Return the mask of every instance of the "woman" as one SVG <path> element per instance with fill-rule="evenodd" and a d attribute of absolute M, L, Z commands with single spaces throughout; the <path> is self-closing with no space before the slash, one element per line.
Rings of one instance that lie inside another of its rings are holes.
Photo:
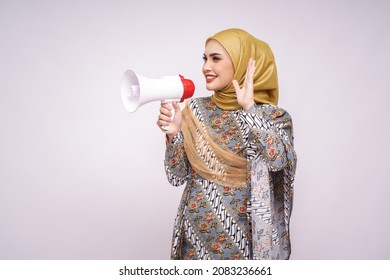
<path fill-rule="evenodd" d="M 171 255 L 171 259 L 288 259 L 291 253 L 289 229 L 289 223 L 292 206 L 293 184 L 296 162 L 296 155 L 293 148 L 292 119 L 286 111 L 276 106 L 278 99 L 277 73 L 273 53 L 266 43 L 239 29 L 230 29 L 219 32 L 205 41 L 204 64 L 202 70 L 206 80 L 206 88 L 214 92 L 211 97 L 195 98 L 188 102 L 182 112 L 175 102 L 172 106 L 175 111 L 172 121 L 171 105 L 165 104 L 161 106 L 157 124 L 166 134 L 167 143 L 165 161 L 165 168 L 169 182 L 175 186 L 186 184 L 175 222 Z M 162 128 L 171 125 L 167 131 Z"/>

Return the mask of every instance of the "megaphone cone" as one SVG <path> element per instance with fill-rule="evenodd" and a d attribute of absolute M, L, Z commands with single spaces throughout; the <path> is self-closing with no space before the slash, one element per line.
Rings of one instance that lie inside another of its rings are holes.
<path fill-rule="evenodd" d="M 123 74 L 121 86 L 121 97 L 126 110 L 131 113 L 135 112 L 140 106 L 153 101 L 170 102 L 174 101 L 181 102 L 188 98 L 192 97 L 195 90 L 194 84 L 191 80 L 187 79 L 180 75 L 166 76 L 159 79 L 146 78 L 146 77 L 136 74 L 133 70 L 128 70 Z"/>

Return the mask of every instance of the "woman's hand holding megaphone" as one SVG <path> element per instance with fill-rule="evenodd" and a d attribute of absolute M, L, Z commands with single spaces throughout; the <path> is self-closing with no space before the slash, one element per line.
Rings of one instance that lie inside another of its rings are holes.
<path fill-rule="evenodd" d="M 159 116 L 158 117 L 157 124 L 161 130 L 165 133 L 166 133 L 168 143 L 172 143 L 172 140 L 174 136 L 178 133 L 181 128 L 182 120 L 182 116 L 180 106 L 176 103 L 178 102 L 172 102 L 172 107 L 170 104 L 166 103 L 161 103 L 160 112 Z M 174 109 L 174 113 L 173 115 L 172 109 Z"/>

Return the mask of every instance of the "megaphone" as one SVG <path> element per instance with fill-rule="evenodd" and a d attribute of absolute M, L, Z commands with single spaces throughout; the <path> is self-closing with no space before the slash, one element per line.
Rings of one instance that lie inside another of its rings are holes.
<path fill-rule="evenodd" d="M 124 106 L 127 111 L 131 113 L 135 112 L 139 107 L 147 103 L 155 101 L 160 101 L 163 103 L 174 102 L 172 101 L 181 102 L 193 96 L 195 89 L 194 83 L 190 80 L 185 78 L 181 75 L 164 76 L 159 79 L 147 78 L 138 74 L 132 70 L 127 70 L 123 75 L 121 82 L 121 95 Z"/>

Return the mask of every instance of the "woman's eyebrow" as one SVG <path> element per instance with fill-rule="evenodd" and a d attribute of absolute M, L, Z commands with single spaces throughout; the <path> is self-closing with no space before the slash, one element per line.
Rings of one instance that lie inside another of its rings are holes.
<path fill-rule="evenodd" d="M 212 56 L 221 55 L 221 53 L 212 53 L 207 56 Z M 202 55 L 206 56 L 208 54 L 205 53 Z"/>

